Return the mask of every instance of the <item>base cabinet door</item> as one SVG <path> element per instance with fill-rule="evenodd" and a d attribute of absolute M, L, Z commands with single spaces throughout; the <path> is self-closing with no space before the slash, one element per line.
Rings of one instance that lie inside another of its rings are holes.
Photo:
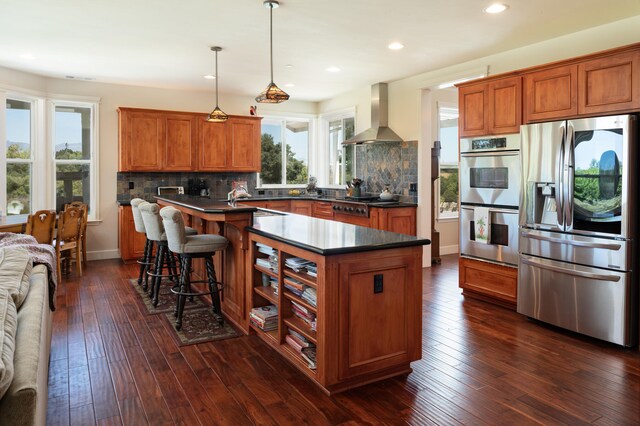
<path fill-rule="evenodd" d="M 459 260 L 459 287 L 463 289 L 463 294 L 492 302 L 515 309 L 517 298 L 517 286 L 518 270 L 519 269 L 461 257 Z"/>
<path fill-rule="evenodd" d="M 378 208 L 372 209 L 372 227 L 387 231 L 411 235 L 416 235 L 417 231 L 416 222 L 416 207 L 401 207 L 399 208 Z"/>
<path fill-rule="evenodd" d="M 312 205 L 313 201 L 301 200 L 291 200 L 291 213 L 293 213 L 308 216 L 312 216 Z"/>
<path fill-rule="evenodd" d="M 123 261 L 130 261 L 140 259 L 143 255 L 146 242 L 146 238 L 145 234 L 136 232 L 131 206 L 119 206 L 119 238 L 120 256 Z"/>
<path fill-rule="evenodd" d="M 339 291 L 339 359 L 338 378 L 342 380 L 382 369 L 396 367 L 420 358 L 421 327 L 420 320 L 421 299 L 420 272 L 416 270 L 414 255 L 402 255 L 386 257 L 371 253 L 358 259 L 353 258 L 339 263 L 340 286 Z"/>

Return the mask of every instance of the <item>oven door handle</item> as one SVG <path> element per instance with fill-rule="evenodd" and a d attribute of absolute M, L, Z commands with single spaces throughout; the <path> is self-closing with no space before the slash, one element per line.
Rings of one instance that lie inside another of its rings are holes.
<path fill-rule="evenodd" d="M 513 151 L 504 151 L 482 152 L 476 152 L 470 153 L 472 152 L 461 153 L 460 156 L 463 157 L 491 157 L 514 156 L 519 156 L 519 150 L 515 150 Z"/>
<path fill-rule="evenodd" d="M 509 209 L 493 208 L 489 208 L 489 213 L 493 213 L 513 214 L 518 215 L 519 211 L 515 209 Z M 474 210 L 474 207 L 464 206 L 460 207 L 465 210 Z"/>
<path fill-rule="evenodd" d="M 521 236 L 524 238 L 536 239 L 553 243 L 569 245 L 580 247 L 592 248 L 597 249 L 605 249 L 617 251 L 621 249 L 621 245 L 613 243 L 612 244 L 604 243 L 596 243 L 585 241 L 571 240 L 540 235 L 525 232 L 521 232 Z"/>
<path fill-rule="evenodd" d="M 559 267 L 557 266 L 544 264 L 529 258 L 521 256 L 521 262 L 528 265 L 539 268 L 574 276 L 584 278 L 592 279 L 602 281 L 620 282 L 620 276 L 607 274 L 598 274 Z"/>

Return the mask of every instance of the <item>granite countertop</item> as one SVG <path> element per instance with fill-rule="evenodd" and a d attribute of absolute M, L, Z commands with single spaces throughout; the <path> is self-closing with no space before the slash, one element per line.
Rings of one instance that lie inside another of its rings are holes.
<path fill-rule="evenodd" d="M 249 232 L 264 236 L 299 248 L 323 255 L 329 255 L 385 249 L 427 245 L 431 243 L 429 239 L 390 232 L 333 221 L 292 214 L 293 215 L 254 217 L 253 225 L 248 228 Z"/>
<path fill-rule="evenodd" d="M 239 203 L 233 208 L 226 200 L 216 200 L 205 197 L 185 195 L 168 195 L 166 196 L 156 196 L 156 200 L 161 200 L 185 207 L 205 213 L 213 213 L 254 212 L 258 209 L 252 206 L 244 205 Z"/>

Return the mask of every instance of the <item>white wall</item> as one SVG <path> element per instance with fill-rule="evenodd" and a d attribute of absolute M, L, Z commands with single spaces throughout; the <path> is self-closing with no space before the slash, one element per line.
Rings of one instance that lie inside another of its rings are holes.
<path fill-rule="evenodd" d="M 640 42 L 640 15 L 524 47 L 432 71 L 389 83 L 389 126 L 405 140 L 419 140 L 418 235 L 430 238 L 430 217 L 428 201 L 432 195 L 430 187 L 430 151 L 433 135 L 430 121 L 433 116 L 433 107 L 422 104 L 432 102 L 428 93 L 423 92 L 439 83 L 453 80 L 466 75 L 477 75 L 479 70 L 489 68 L 489 74 L 497 74 L 564 59 L 634 43 Z M 319 104 L 319 112 L 323 113 L 355 105 L 358 112 L 357 132 L 369 128 L 370 122 L 361 111 L 370 109 L 369 87 L 355 89 L 355 90 Z M 430 265 L 430 246 L 425 246 L 423 262 L 425 266 Z"/>
<path fill-rule="evenodd" d="M 214 106 L 214 92 L 196 92 L 107 84 L 40 77 L 34 75 L 0 67 L 0 85 L 37 92 L 40 94 L 100 97 L 99 130 L 99 213 L 100 223 L 90 224 L 88 231 L 88 258 L 93 259 L 119 257 L 118 246 L 118 212 L 116 202 L 116 177 L 118 162 L 118 119 L 116 110 L 119 106 L 198 112 L 209 112 Z M 258 106 L 258 114 L 273 112 L 288 112 L 317 114 L 317 103 L 290 101 L 285 104 Z M 256 105 L 255 99 L 228 95 L 220 93 L 220 105 L 227 114 L 249 115 L 249 105 Z"/>

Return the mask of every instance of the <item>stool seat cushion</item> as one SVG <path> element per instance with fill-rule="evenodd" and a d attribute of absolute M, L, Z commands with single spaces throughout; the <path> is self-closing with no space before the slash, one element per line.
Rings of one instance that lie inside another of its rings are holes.
<path fill-rule="evenodd" d="M 224 237 L 218 235 L 204 234 L 199 235 L 186 236 L 186 243 L 182 245 L 182 249 L 181 253 L 187 254 L 208 253 L 212 253 L 226 248 L 228 244 L 228 240 Z"/>

